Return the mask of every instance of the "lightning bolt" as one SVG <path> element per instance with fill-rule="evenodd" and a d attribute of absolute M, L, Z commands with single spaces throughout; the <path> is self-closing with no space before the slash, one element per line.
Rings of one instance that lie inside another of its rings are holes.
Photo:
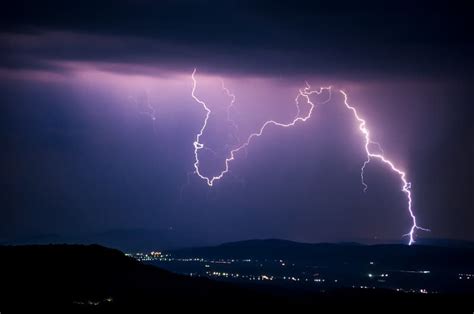
<path fill-rule="evenodd" d="M 218 175 L 212 176 L 206 176 L 202 174 L 199 167 L 200 163 L 199 158 L 199 150 L 204 149 L 205 145 L 200 140 L 207 126 L 207 123 L 211 114 L 211 111 L 205 102 L 197 97 L 195 94 L 197 83 L 195 77 L 196 69 L 194 69 L 191 76 L 193 83 L 191 94 L 192 98 L 203 107 L 206 113 L 203 124 L 200 130 L 197 134 L 193 143 L 195 160 L 194 165 L 195 172 L 202 180 L 206 181 L 208 186 L 213 186 L 216 180 L 223 178 L 225 174 L 229 172 L 229 163 L 234 160 L 237 153 L 248 146 L 254 138 L 260 137 L 269 126 L 275 126 L 287 128 L 293 126 L 299 122 L 306 122 L 311 116 L 316 105 L 311 101 L 309 96 L 313 94 L 321 94 L 324 90 L 328 90 L 330 94 L 331 87 L 321 87 L 319 91 L 314 90 L 310 90 L 310 86 L 307 82 L 305 88 L 300 89 L 295 99 L 297 110 L 297 115 L 293 120 L 287 123 L 278 122 L 273 120 L 266 121 L 257 132 L 250 134 L 245 142 L 230 151 L 228 156 L 225 160 L 225 167 Z M 303 116 L 300 115 L 299 97 L 303 97 L 310 106 L 308 112 Z M 235 95 L 230 107 L 230 108 L 235 100 Z M 329 102 L 329 98 L 328 100 L 323 103 Z M 228 95 L 232 95 L 229 91 Z"/>
<path fill-rule="evenodd" d="M 156 128 L 155 123 L 157 119 L 156 114 L 156 108 L 150 104 L 149 97 L 147 92 L 145 92 L 143 96 L 139 98 L 130 96 L 130 98 L 135 104 L 139 110 L 139 114 L 145 115 L 149 117 L 152 120 L 153 126 L 154 131 L 156 132 Z M 143 106 L 145 110 L 141 110 Z"/>
<path fill-rule="evenodd" d="M 226 94 L 228 96 L 231 98 L 231 101 L 229 105 L 226 109 L 227 119 L 227 123 L 228 121 L 237 132 L 239 130 L 238 126 L 235 122 L 231 117 L 231 110 L 235 110 L 235 106 L 234 106 L 236 98 L 236 97 L 225 85 L 223 80 L 221 80 L 221 86 L 223 90 Z"/>
<path fill-rule="evenodd" d="M 235 104 L 236 98 L 236 97 L 225 85 L 224 81 L 221 78 L 221 85 L 222 89 L 225 93 L 231 100 L 229 104 L 226 108 L 226 120 L 229 125 L 233 128 L 233 132 L 232 135 L 237 145 L 241 143 L 241 140 L 239 134 L 239 128 L 237 124 L 232 118 L 232 112 L 236 112 Z M 232 146 L 227 144 L 225 146 L 226 149 Z"/>
<path fill-rule="evenodd" d="M 195 77 L 196 69 L 194 69 L 191 76 L 193 83 L 191 94 L 192 98 L 203 107 L 206 113 L 202 127 L 197 134 L 193 143 L 195 160 L 194 165 L 194 172 L 200 178 L 206 182 L 208 186 L 212 187 L 216 181 L 222 179 L 229 171 L 229 163 L 236 159 L 236 154 L 240 151 L 247 148 L 254 139 L 260 137 L 268 127 L 273 126 L 288 128 L 293 126 L 300 122 L 305 122 L 311 117 L 316 105 L 311 101 L 310 96 L 314 94 L 320 95 L 325 90 L 329 92 L 329 96 L 327 100 L 318 104 L 325 104 L 331 100 L 331 87 L 322 87 L 318 90 L 312 90 L 309 83 L 305 81 L 305 87 L 298 90 L 298 93 L 295 99 L 296 113 L 294 119 L 286 123 L 270 120 L 265 121 L 258 131 L 250 134 L 245 142 L 230 151 L 225 161 L 224 169 L 218 174 L 214 176 L 206 176 L 202 174 L 200 170 L 199 151 L 203 149 L 210 149 L 201 142 L 201 138 L 207 126 L 211 111 L 205 102 L 197 97 L 195 93 L 197 86 L 197 82 Z M 344 98 L 344 106 L 351 111 L 354 117 L 359 122 L 359 129 L 365 140 L 364 147 L 367 158 L 362 165 L 360 176 L 364 192 L 368 189 L 364 176 L 365 168 L 373 159 L 377 159 L 390 168 L 392 172 L 398 175 L 402 183 L 401 190 L 405 195 L 407 199 L 407 209 L 412 220 L 412 224 L 408 233 L 403 236 L 409 236 L 409 245 L 413 244 L 416 230 L 431 231 L 418 225 L 413 209 L 412 200 L 411 184 L 407 179 L 406 173 L 398 168 L 392 161 L 387 158 L 380 144 L 372 140 L 365 121 L 359 114 L 355 108 L 349 104 L 347 95 L 342 89 L 340 91 Z M 239 126 L 231 119 L 231 111 L 235 102 L 235 95 L 230 92 L 222 81 L 222 88 L 231 99 L 230 105 L 227 108 L 227 119 L 237 131 Z M 300 98 L 304 98 L 310 107 L 305 115 L 301 115 Z M 376 151 L 372 150 L 375 146 Z"/>
<path fill-rule="evenodd" d="M 414 238 L 416 230 L 430 231 L 429 229 L 423 228 L 417 225 L 417 221 L 412 206 L 412 202 L 411 183 L 406 178 L 406 173 L 395 166 L 395 164 L 390 160 L 386 158 L 380 144 L 371 140 L 369 131 L 366 125 L 366 121 L 360 117 L 356 109 L 348 103 L 348 95 L 342 90 L 339 91 L 344 97 L 344 106 L 353 113 L 354 117 L 359 123 L 359 129 L 363 135 L 365 140 L 364 148 L 367 158 L 364 162 L 361 168 L 361 180 L 365 192 L 368 187 L 364 179 L 364 174 L 365 168 L 372 159 L 377 159 L 386 165 L 395 173 L 399 176 L 402 184 L 401 191 L 406 195 L 407 201 L 407 208 L 412 221 L 412 225 L 409 232 L 403 236 L 409 236 L 409 246 L 415 242 Z M 374 145 L 379 148 L 379 152 L 373 152 L 370 147 Z"/>

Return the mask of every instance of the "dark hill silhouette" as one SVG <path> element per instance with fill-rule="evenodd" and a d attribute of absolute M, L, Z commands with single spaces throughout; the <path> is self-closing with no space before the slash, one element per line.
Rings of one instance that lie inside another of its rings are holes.
<path fill-rule="evenodd" d="M 0 271 L 2 286 L 8 288 L 2 295 L 0 305 L 6 303 L 12 307 L 25 305 L 24 300 L 39 306 L 68 307 L 74 304 L 101 301 L 111 297 L 114 302 L 104 302 L 102 306 L 125 306 L 135 305 L 146 306 L 167 304 L 181 307 L 184 301 L 196 304 L 212 304 L 211 299 L 232 303 L 236 295 L 248 302 L 255 303 L 257 296 L 233 285 L 215 282 L 204 278 L 190 278 L 169 272 L 153 266 L 143 264 L 114 249 L 109 249 L 96 245 L 46 245 L 44 246 L 8 246 L 0 247 L 0 257 L 2 264 Z M 263 303 L 271 301 L 271 297 L 262 298 Z"/>
<path fill-rule="evenodd" d="M 214 281 L 202 278 L 193 278 L 171 273 L 153 266 L 142 264 L 118 251 L 95 245 L 47 245 L 43 246 L 0 246 L 0 276 L 1 280 L 0 309 L 2 313 L 25 312 L 27 308 L 32 312 L 59 312 L 63 313 L 84 312 L 120 312 L 137 313 L 146 309 L 151 309 L 155 312 L 179 311 L 186 309 L 196 311 L 227 311 L 231 310 L 251 311 L 257 308 L 268 310 L 296 309 L 323 310 L 328 307 L 332 309 L 345 308 L 361 308 L 366 312 L 380 312 L 382 306 L 402 310 L 411 307 L 419 306 L 425 309 L 442 305 L 455 306 L 457 310 L 465 307 L 470 310 L 467 296 L 425 295 L 410 295 L 398 294 L 388 291 L 367 291 L 337 290 L 319 294 L 276 288 L 253 286 L 246 286 Z M 287 245 L 301 247 L 291 242 L 274 241 L 266 242 L 245 242 L 256 250 L 263 245 L 274 249 L 287 249 Z M 229 251 L 240 250 L 242 245 L 234 243 L 218 247 Z"/>

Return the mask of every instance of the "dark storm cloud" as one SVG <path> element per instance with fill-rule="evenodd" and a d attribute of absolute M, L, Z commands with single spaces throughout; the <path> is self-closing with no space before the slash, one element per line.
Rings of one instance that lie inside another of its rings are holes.
<path fill-rule="evenodd" d="M 368 76 L 393 75 L 411 75 L 467 77 L 472 64 L 470 56 L 473 51 L 468 32 L 469 8 L 465 5 L 438 3 L 434 1 L 424 2 L 372 2 L 258 1 L 123 1 L 78 1 L 74 2 L 54 1 L 17 1 L 4 6 L 0 15 L 1 27 L 5 32 L 22 33 L 37 39 L 37 45 L 25 42 L 19 45 L 3 36 L 1 42 L 2 50 L 1 61 L 2 67 L 43 67 L 46 61 L 55 60 L 92 61 L 143 64 L 164 64 L 169 67 L 189 67 L 197 64 L 203 69 L 235 72 L 281 74 L 316 73 L 323 75 Z M 58 39 L 54 32 L 63 32 L 63 40 Z"/>

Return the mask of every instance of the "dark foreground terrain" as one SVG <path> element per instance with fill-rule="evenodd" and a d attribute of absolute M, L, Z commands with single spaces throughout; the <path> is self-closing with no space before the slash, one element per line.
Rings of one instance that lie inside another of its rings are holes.
<path fill-rule="evenodd" d="M 432 309 L 436 310 L 441 306 L 453 313 L 472 313 L 474 305 L 470 294 L 436 294 L 424 295 L 399 293 L 381 289 L 373 290 L 333 289 L 318 293 L 282 288 L 212 281 L 206 278 L 193 278 L 172 273 L 150 265 L 146 265 L 132 258 L 125 256 L 122 252 L 95 245 L 86 246 L 78 245 L 44 245 L 40 246 L 0 246 L 0 279 L 1 285 L 0 310 L 2 314 L 28 311 L 32 313 L 46 312 L 126 312 L 130 313 L 179 311 L 184 309 L 226 312 L 231 310 L 252 311 L 256 309 L 275 310 L 289 309 L 296 311 L 324 312 L 344 309 L 352 311 L 376 312 L 413 310 L 413 308 Z"/>

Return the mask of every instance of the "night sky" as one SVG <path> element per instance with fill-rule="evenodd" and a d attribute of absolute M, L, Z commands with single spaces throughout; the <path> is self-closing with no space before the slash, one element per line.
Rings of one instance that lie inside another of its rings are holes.
<path fill-rule="evenodd" d="M 245 138 L 269 119 L 287 122 L 295 116 L 294 98 L 307 81 L 314 88 L 329 86 L 347 91 L 350 102 L 366 120 L 373 139 L 381 144 L 386 155 L 408 174 L 419 224 L 432 230 L 416 234 L 422 237 L 474 240 L 474 137 L 471 94 L 473 78 L 472 8 L 460 4 L 431 1 L 322 2 L 314 1 L 19 1 L 3 4 L 0 13 L 0 239 L 11 239 L 47 233 L 64 234 L 99 232 L 114 229 L 172 229 L 208 243 L 255 238 L 282 238 L 308 242 L 331 241 L 400 241 L 411 225 L 399 177 L 378 161 L 370 163 L 365 174 L 369 190 L 364 194 L 360 180 L 360 167 L 365 159 L 362 136 L 351 113 L 344 109 L 341 94 L 333 92 L 331 101 L 316 107 L 310 119 L 289 129 L 271 127 L 230 164 L 230 172 L 211 188 L 193 173 L 193 143 L 206 115 L 202 107 L 191 96 L 193 68 L 197 68 L 197 94 L 213 110 L 202 139 L 210 149 L 200 153 L 203 171 L 210 175 L 219 173 L 236 137 Z M 225 119 L 230 99 L 221 89 L 221 78 L 237 98 L 232 117 L 239 127 L 237 134 Z"/>

